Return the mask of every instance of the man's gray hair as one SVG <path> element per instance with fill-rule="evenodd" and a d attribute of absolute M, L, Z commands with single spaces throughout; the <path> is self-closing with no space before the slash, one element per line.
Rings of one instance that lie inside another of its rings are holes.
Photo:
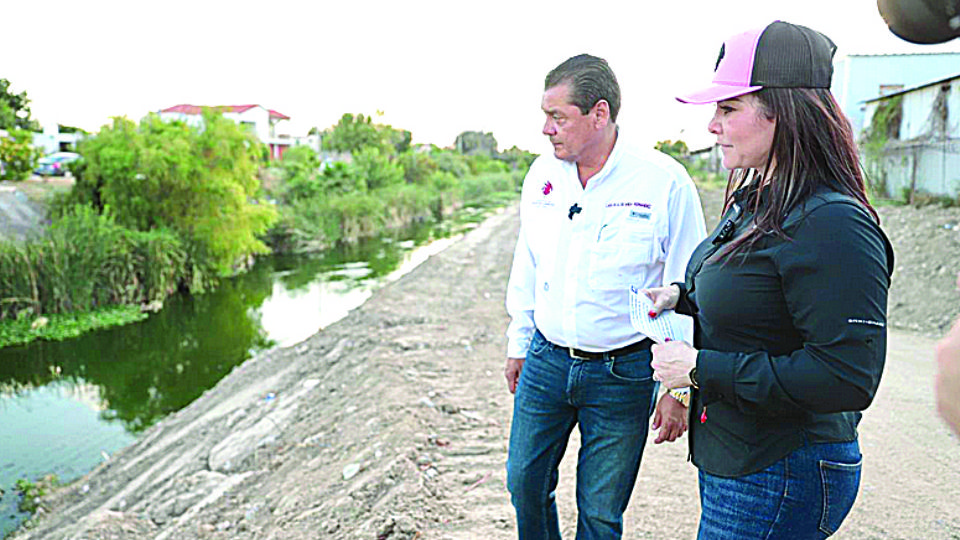
<path fill-rule="evenodd" d="M 601 100 L 607 101 L 609 105 L 611 122 L 615 122 L 620 108 L 620 88 L 615 75 L 605 59 L 586 54 L 580 54 L 565 61 L 551 71 L 546 77 L 544 87 L 545 91 L 562 84 L 568 84 L 571 92 L 570 99 L 572 104 L 578 107 L 582 114 L 586 114 Z"/>

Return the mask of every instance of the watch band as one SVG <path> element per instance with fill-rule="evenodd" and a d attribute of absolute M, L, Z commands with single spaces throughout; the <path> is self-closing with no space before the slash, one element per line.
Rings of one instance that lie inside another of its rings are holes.
<path fill-rule="evenodd" d="M 683 388 L 671 389 L 668 391 L 671 396 L 678 401 L 685 407 L 689 407 L 690 395 L 690 387 L 685 387 Z"/>
<path fill-rule="evenodd" d="M 691 386 L 696 390 L 699 390 L 699 382 L 697 378 L 697 368 L 698 367 L 694 366 L 689 373 L 689 377 L 691 382 Z"/>

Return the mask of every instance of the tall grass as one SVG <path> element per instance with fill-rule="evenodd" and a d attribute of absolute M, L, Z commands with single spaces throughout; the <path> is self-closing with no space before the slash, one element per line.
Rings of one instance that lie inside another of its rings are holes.
<path fill-rule="evenodd" d="M 11 319 L 21 316 L 86 311 L 113 305 L 128 305 L 162 300 L 176 289 L 185 272 L 186 254 L 179 239 L 171 232 L 162 230 L 143 232 L 132 231 L 117 224 L 109 213 L 100 216 L 91 208 L 78 205 L 67 211 L 63 217 L 51 226 L 47 235 L 34 241 L 0 243 L 0 320 Z"/>
<path fill-rule="evenodd" d="M 438 173 L 429 185 L 397 184 L 366 192 L 352 192 L 341 194 L 317 192 L 315 196 L 297 199 L 290 204 L 281 207 L 281 220 L 270 232 L 268 242 L 277 252 L 315 251 L 342 242 L 350 242 L 377 235 L 389 229 L 404 227 L 419 221 L 439 221 L 459 207 L 484 207 L 501 205 L 517 197 L 523 176 L 521 171 L 484 173 L 458 178 L 449 174 Z"/>

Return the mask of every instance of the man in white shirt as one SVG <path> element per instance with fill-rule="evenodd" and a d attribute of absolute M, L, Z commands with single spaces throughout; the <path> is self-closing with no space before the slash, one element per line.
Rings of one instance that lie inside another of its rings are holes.
<path fill-rule="evenodd" d="M 652 378 L 650 340 L 632 327 L 629 313 L 630 287 L 649 288 L 684 280 L 685 267 L 693 250 L 706 235 L 697 189 L 684 168 L 670 157 L 631 141 L 615 124 L 620 105 L 620 90 L 614 74 L 604 59 L 581 54 L 567 60 L 547 75 L 541 107 L 547 117 L 543 129 L 554 147 L 554 154 L 538 157 L 525 178 L 521 200 L 521 225 L 507 293 L 507 310 L 511 317 L 505 373 L 509 390 L 515 394 L 507 470 L 511 498 L 517 512 L 519 538 L 560 538 L 555 499 L 559 465 L 573 427 L 579 423 L 581 442 L 577 471 L 578 538 L 621 538 L 623 515 L 636 479 L 648 431 L 647 423 L 655 408 L 653 427 L 660 429 L 656 442 L 673 441 L 686 430 L 686 407 L 668 394 L 656 402 L 658 384 Z"/>

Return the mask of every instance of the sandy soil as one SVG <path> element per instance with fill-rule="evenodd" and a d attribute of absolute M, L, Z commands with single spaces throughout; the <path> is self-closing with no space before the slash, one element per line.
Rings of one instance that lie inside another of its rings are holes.
<path fill-rule="evenodd" d="M 354 538 L 361 539 L 514 539 L 514 516 L 504 487 L 506 450 L 512 402 L 502 379 L 505 318 L 503 298 L 517 227 L 516 207 L 501 212 L 397 282 L 386 287 L 344 319 L 296 346 L 268 351 L 242 365 L 186 409 L 168 417 L 92 473 L 42 501 L 46 511 L 15 538 L 244 539 Z M 863 421 L 861 437 L 865 460 L 861 497 L 836 539 L 960 539 L 960 469 L 956 461 L 960 444 L 934 414 L 932 340 L 957 313 L 958 298 L 952 284 L 960 263 L 960 209 L 917 209 L 885 207 L 882 216 L 900 258 L 890 303 L 892 325 L 887 367 L 879 395 Z M 695 469 L 685 459 L 686 443 L 654 445 L 651 438 L 626 520 L 625 539 L 695 538 L 698 509 Z M 575 522 L 573 471 L 577 447 L 575 439 L 564 460 L 558 497 L 564 537 L 573 538 Z M 720 195 L 705 192 L 706 213 L 715 222 Z"/>

